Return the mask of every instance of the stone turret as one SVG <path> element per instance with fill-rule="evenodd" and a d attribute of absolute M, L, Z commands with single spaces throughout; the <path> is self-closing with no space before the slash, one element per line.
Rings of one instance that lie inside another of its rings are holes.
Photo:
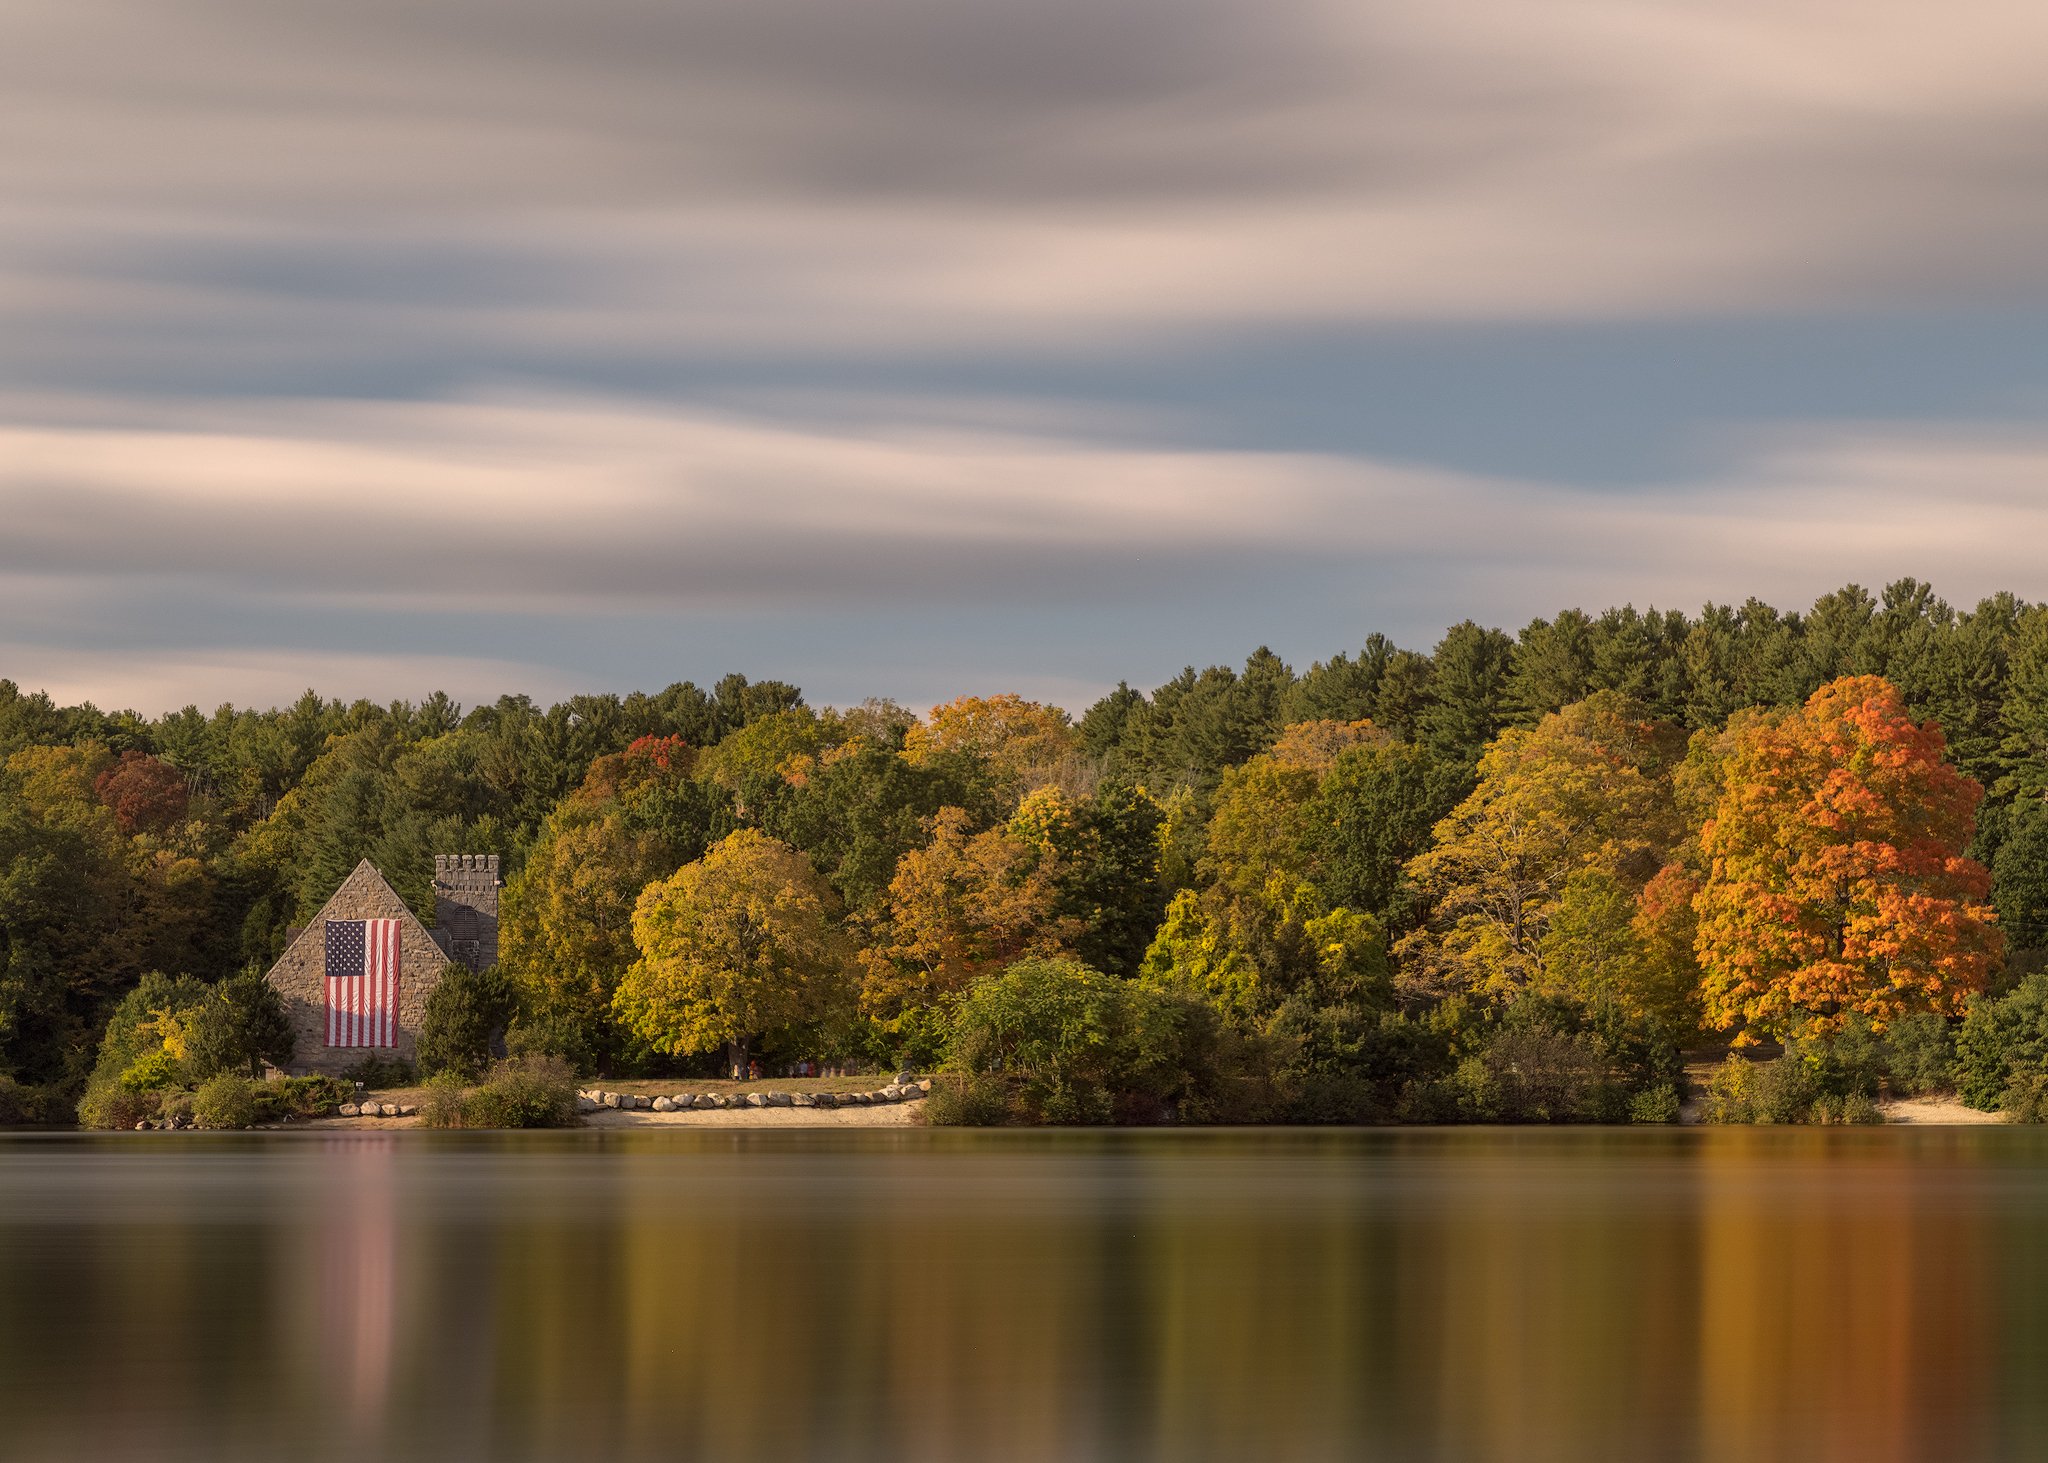
<path fill-rule="evenodd" d="M 436 855 L 433 884 L 436 903 L 436 940 L 451 958 L 477 971 L 495 963 L 498 957 L 498 923 L 499 855 L 493 854 Z"/>

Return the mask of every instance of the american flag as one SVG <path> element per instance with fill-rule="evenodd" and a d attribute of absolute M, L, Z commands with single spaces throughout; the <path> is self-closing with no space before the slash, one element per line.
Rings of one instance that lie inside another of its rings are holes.
<path fill-rule="evenodd" d="M 399 982 L 400 920 L 394 919 L 325 921 L 326 1046 L 333 1047 L 395 1047 Z"/>

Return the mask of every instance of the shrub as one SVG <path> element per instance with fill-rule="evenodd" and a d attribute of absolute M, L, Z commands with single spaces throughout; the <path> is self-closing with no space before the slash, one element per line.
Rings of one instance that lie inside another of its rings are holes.
<path fill-rule="evenodd" d="M 329 1076 L 305 1076 L 269 1080 L 254 1087 L 260 1121 L 272 1121 L 286 1117 L 307 1118 L 330 1116 L 353 1094 L 350 1084 Z"/>
<path fill-rule="evenodd" d="M 158 1103 L 153 1094 L 133 1090 L 123 1085 L 118 1078 L 95 1077 L 89 1083 L 77 1107 L 78 1122 L 84 1128 L 111 1130 L 132 1129 L 136 1123 L 157 1115 Z"/>
<path fill-rule="evenodd" d="M 936 1126 L 995 1126 L 1003 1124 L 1009 1118 L 1009 1092 L 1001 1078 L 985 1074 L 944 1074 L 934 1079 L 930 1094 L 920 1106 L 920 1115 L 925 1123 Z"/>
<path fill-rule="evenodd" d="M 17 1126 L 47 1121 L 49 1089 L 41 1087 L 24 1085 L 10 1075 L 0 1074 L 0 1126 Z"/>
<path fill-rule="evenodd" d="M 1979 997 L 1973 1000 L 1956 1037 L 1956 1086 L 1965 1104 L 1983 1110 L 1997 1110 L 2016 1077 L 2048 1071 L 2048 972 L 2037 972 L 2026 977 L 2011 993 L 2001 998 Z"/>
<path fill-rule="evenodd" d="M 1209 1107 L 1217 1101 L 1220 1034 L 1215 1012 L 1194 998 L 1130 983 L 1069 959 L 1025 959 L 973 987 L 957 1010 L 947 1048 L 946 1069 L 962 1076 L 998 1079 L 1007 1089 L 1010 1114 L 1021 1121 L 1063 1123 L 1159 1120 L 1184 1102 Z"/>
<path fill-rule="evenodd" d="M 1950 1021 L 1935 1013 L 1919 1013 L 1902 1018 L 1893 1024 L 1886 1034 L 1886 1069 L 1889 1086 L 1894 1094 L 1908 1097 L 1952 1090 L 1955 1083 L 1955 1036 Z"/>
<path fill-rule="evenodd" d="M 119 1074 L 119 1084 L 128 1091 L 140 1094 L 174 1087 L 180 1084 L 183 1074 L 182 1064 L 167 1050 L 160 1048 L 144 1053 Z"/>
<path fill-rule="evenodd" d="M 1885 1048 L 1873 1030 L 1868 1018 L 1859 1013 L 1851 1013 L 1840 1030 L 1830 1034 L 1788 1044 L 1785 1059 L 1801 1061 L 1805 1069 L 1805 1083 L 1814 1094 L 1840 1098 L 1854 1094 L 1872 1098 L 1878 1093 L 1885 1066 Z M 1782 1080 L 1791 1083 L 1790 1073 Z"/>
<path fill-rule="evenodd" d="M 1840 1115 L 1843 1122 L 1850 1125 L 1883 1125 L 1886 1120 L 1882 1111 L 1873 1099 L 1860 1094 L 1851 1094 L 1841 1100 Z"/>
<path fill-rule="evenodd" d="M 1704 1121 L 1714 1124 L 1745 1124 L 1753 1122 L 1758 1081 L 1758 1065 L 1735 1053 L 1730 1053 L 1708 1082 L 1705 1096 Z"/>
<path fill-rule="evenodd" d="M 260 969 L 252 968 L 216 984 L 189 1017 L 189 1064 L 193 1075 L 202 1077 L 217 1073 L 234 1073 L 251 1077 L 259 1076 L 266 1061 L 281 1068 L 289 1063 L 295 1051 L 295 1038 L 281 995 L 266 979 Z"/>
<path fill-rule="evenodd" d="M 407 1087 L 414 1083 L 415 1075 L 413 1067 L 401 1059 L 372 1054 L 345 1069 L 341 1075 L 343 1080 L 373 1090 Z"/>
<path fill-rule="evenodd" d="M 1568 1032 L 1545 1025 L 1506 1028 L 1490 1042 L 1482 1058 L 1498 1119 L 1509 1122 L 1612 1122 L 1624 1120 L 1628 1112 L 1628 1093 L 1614 1077 L 1605 1045 L 1591 1032 Z"/>
<path fill-rule="evenodd" d="M 1789 1055 L 1770 1062 L 1758 1064 L 1751 1099 L 1751 1121 L 1758 1124 L 1795 1124 L 1806 1120 L 1819 1094 L 1807 1063 L 1796 1056 Z"/>
<path fill-rule="evenodd" d="M 1629 1121 L 1638 1124 L 1674 1124 L 1680 1119 L 1681 1102 L 1676 1086 L 1666 1083 L 1635 1093 L 1629 1101 Z"/>
<path fill-rule="evenodd" d="M 465 1078 L 476 1078 L 491 1062 L 494 1046 L 509 1025 L 514 1011 L 514 994 L 509 981 L 495 965 L 478 973 L 457 962 L 448 966 L 429 997 L 418 1038 L 417 1053 L 422 1074 L 451 1071 Z"/>
<path fill-rule="evenodd" d="M 528 1056 L 496 1063 L 480 1085 L 463 1097 L 461 1113 L 463 1126 L 483 1128 L 535 1128 L 573 1126 L 578 1122 L 574 1071 L 560 1059 Z"/>
<path fill-rule="evenodd" d="M 455 1072 L 443 1070 L 427 1080 L 426 1091 L 420 1105 L 421 1126 L 433 1128 L 458 1128 L 464 1126 L 465 1110 L 465 1088 L 462 1080 Z"/>
<path fill-rule="evenodd" d="M 256 1121 L 258 1108 L 255 1086 L 248 1078 L 228 1072 L 220 1072 L 203 1082 L 192 1097 L 192 1112 L 198 1127 L 215 1130 L 245 1129 Z"/>
<path fill-rule="evenodd" d="M 101 1042 L 94 1075 L 117 1075 L 148 1051 L 164 1049 L 166 1034 L 177 1035 L 183 1018 L 204 1001 L 210 987 L 192 976 L 168 976 L 160 972 L 150 972 L 114 1007 Z"/>
<path fill-rule="evenodd" d="M 2016 1074 L 2001 1092 L 1998 1105 L 2009 1122 L 2028 1124 L 2048 1123 L 2048 1075 L 2037 1071 Z"/>

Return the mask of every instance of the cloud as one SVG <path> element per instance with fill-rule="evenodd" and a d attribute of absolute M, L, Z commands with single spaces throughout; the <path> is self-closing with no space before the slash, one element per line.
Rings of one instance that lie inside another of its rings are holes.
<path fill-rule="evenodd" d="M 381 354 L 452 332 L 478 361 L 640 360 L 684 351 L 877 353 L 1060 345 L 1255 323 L 1654 315 L 2037 297 L 2048 282 L 2048 100 L 2030 63 L 2048 44 L 2048 10 L 1988 0 L 1932 8 L 1906 0 L 1739 0 L 1709 8 L 1566 0 L 1533 9 L 1507 0 L 1364 7 L 1333 0 L 979 3 L 734 0 L 329 5 L 205 0 L 170 11 L 142 0 L 29 0 L 13 7 L 0 70 L 0 234 L 13 241 L 0 306 L 23 362 L 88 332 L 108 351 L 145 353 L 185 331 L 249 364 L 311 348 Z"/>
<path fill-rule="evenodd" d="M 404 680 L 420 655 L 568 684 L 662 680 L 681 651 L 766 674 L 822 669 L 831 696 L 932 693 L 946 678 L 1066 685 L 1170 671 L 1261 638 L 1318 656 L 1382 627 L 1417 643 L 1466 613 L 1508 622 L 1565 604 L 1765 596 L 1793 604 L 1844 580 L 1920 574 L 1958 597 L 2030 580 L 2043 440 L 1965 416 L 2032 411 L 2030 339 L 1934 403 L 1940 362 L 1773 408 L 1752 390 L 1697 403 L 1688 336 L 1640 372 L 1629 329 L 2005 305 L 2048 296 L 2048 94 L 2037 82 L 2048 11 L 1997 0 L 1730 0 L 1721 4 L 1171 0 L 357 0 L 14 0 L 0 78 L 0 600 L 17 664 L 118 701 L 148 662 L 293 693 L 292 655 L 370 657 Z M 1523 329 L 1522 378 L 1400 358 L 1401 342 L 1485 341 Z M 1869 399 L 1894 425 L 1817 420 L 1762 436 L 1733 416 L 1855 413 Z M 1194 361 L 1167 418 L 1132 362 Z M 1594 366 L 1540 332 L 1614 328 Z M 1710 471 L 1675 476 L 1701 440 L 1735 441 Z M 1807 361 L 1815 382 L 1856 352 L 1851 334 Z M 1307 337 L 1373 346 L 1316 358 Z M 1554 482 L 1564 458 L 1601 488 Z"/>
<path fill-rule="evenodd" d="M 1318 454 L 1190 451 L 1015 429 L 812 426 L 606 402 L 525 399 L 428 404 L 246 401 L 215 429 L 46 423 L 0 428 L 0 601 L 11 623 L 41 627 L 15 650 L 31 666 L 53 664 L 31 644 L 84 644 L 113 677 L 142 632 L 125 621 L 175 599 L 202 633 L 164 639 L 155 653 L 182 670 L 276 664 L 311 616 L 368 617 L 381 644 L 412 614 L 428 649 L 448 656 L 457 624 L 506 617 L 581 619 L 587 643 L 686 621 L 741 637 L 767 623 L 870 624 L 864 654 L 878 677 L 893 660 L 964 673 L 991 657 L 1043 681 L 1090 612 L 1100 625 L 1144 624 L 1118 674 L 1165 676 L 1159 618 L 1231 619 L 1266 635 L 1278 604 L 1297 655 L 1326 655 L 1378 627 L 1421 636 L 1468 614 L 1510 623 L 1572 604 L 1697 604 L 1755 594 L 1794 607 L 1843 582 L 1916 575 L 1961 598 L 2035 583 L 2035 546 L 2048 537 L 2048 435 L 1815 424 L 1754 439 L 1743 459 L 1712 478 L 1603 491 Z M 580 675 L 573 634 L 543 652 L 456 655 L 465 686 L 478 683 L 470 658 L 553 668 L 534 684 Z M 842 660 L 830 697 L 909 689 L 858 681 Z M 367 665 L 326 640 L 319 654 L 362 683 Z M 1040 657 L 1017 658 L 1032 625 L 1046 627 Z M 122 682 L 94 694 L 121 701 L 143 694 Z M 391 672 L 409 685 L 420 676 L 402 656 Z"/>

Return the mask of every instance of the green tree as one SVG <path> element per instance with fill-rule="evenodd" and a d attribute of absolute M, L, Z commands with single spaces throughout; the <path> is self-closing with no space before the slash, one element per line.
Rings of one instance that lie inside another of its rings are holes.
<path fill-rule="evenodd" d="M 259 968 L 253 967 L 217 983 L 189 1019 L 190 1074 L 201 1078 L 223 1073 L 259 1078 L 266 1062 L 283 1069 L 293 1060 L 296 1039 L 281 996 Z"/>
<path fill-rule="evenodd" d="M 422 1077 L 448 1071 L 469 1080 L 478 1077 L 489 1065 L 516 1012 L 516 995 L 511 982 L 496 965 L 476 972 L 459 962 L 448 965 L 428 1000 L 417 1041 L 417 1057 Z"/>

